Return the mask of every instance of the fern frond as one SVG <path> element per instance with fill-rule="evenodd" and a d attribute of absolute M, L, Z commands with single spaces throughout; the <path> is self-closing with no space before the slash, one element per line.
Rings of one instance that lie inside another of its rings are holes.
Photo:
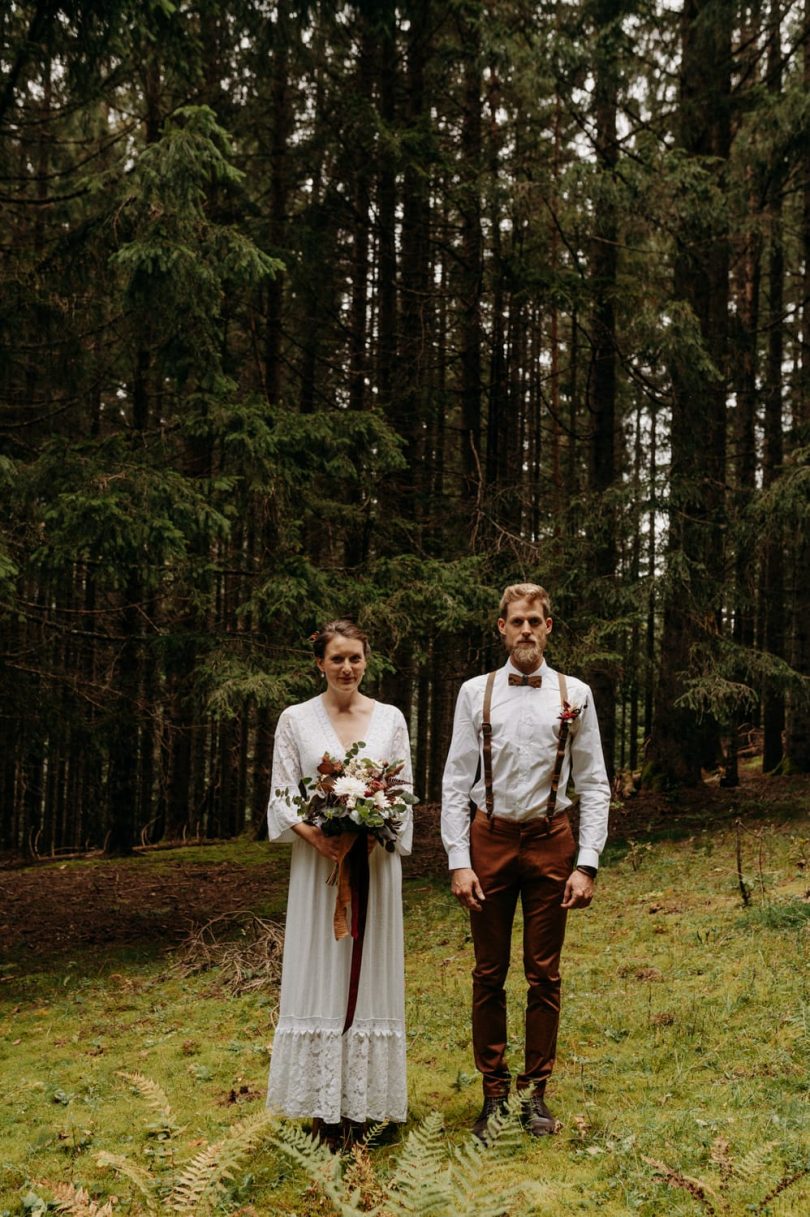
<path fill-rule="evenodd" d="M 529 1211 L 533 1212 L 549 1201 L 548 1193 L 537 1183 L 527 1180 L 519 1182 L 498 1181 L 498 1177 L 490 1175 L 487 1181 L 478 1192 L 467 1189 L 462 1193 L 456 1193 L 453 1208 L 448 1212 L 448 1217 L 464 1212 L 474 1213 L 476 1217 L 505 1217 L 509 1214 Z"/>
<path fill-rule="evenodd" d="M 347 1168 L 343 1176 L 343 1186 L 348 1192 L 348 1205 L 365 1213 L 375 1209 L 379 1210 L 384 1205 L 386 1194 L 384 1185 L 378 1176 L 366 1145 L 356 1145 L 352 1148 Z"/>
<path fill-rule="evenodd" d="M 71 1183 L 60 1182 L 55 1184 L 47 1184 L 54 1196 L 54 1206 L 57 1212 L 69 1214 L 73 1217 L 113 1217 L 113 1203 L 109 1200 L 103 1204 L 94 1201 L 86 1190 Z"/>
<path fill-rule="evenodd" d="M 513 1092 L 502 1109 L 497 1109 L 489 1119 L 487 1127 L 487 1149 L 491 1160 L 494 1153 L 499 1159 L 521 1151 L 525 1145 L 521 1119 L 523 1108 L 523 1098 L 520 1092 Z M 476 1138 L 471 1138 L 471 1144 L 480 1145 Z"/>
<path fill-rule="evenodd" d="M 734 1176 L 749 1183 L 755 1183 L 760 1180 L 777 1144 L 775 1141 L 770 1141 L 754 1147 L 740 1160 L 734 1164 L 733 1169 Z"/>
<path fill-rule="evenodd" d="M 148 1105 L 160 1115 L 164 1126 L 167 1131 L 177 1129 L 177 1127 L 168 1097 L 162 1087 L 152 1079 L 140 1073 L 132 1073 L 118 1070 L 116 1075 L 127 1081 L 134 1090 L 145 1100 Z"/>
<path fill-rule="evenodd" d="M 703 1181 L 684 1174 L 655 1159 L 643 1156 L 643 1160 L 653 1167 L 669 1186 L 685 1190 L 702 1204 L 706 1211 L 713 1214 L 717 1211 L 709 1197 L 713 1199 L 722 1209 L 726 1207 L 722 1199 L 715 1190 Z"/>
<path fill-rule="evenodd" d="M 504 1112 L 496 1112 L 490 1119 L 488 1126 L 488 1141 L 485 1148 L 477 1138 L 471 1137 L 461 1146 L 454 1148 L 451 1157 L 451 1176 L 455 1205 L 459 1211 L 474 1211 L 477 1217 L 500 1217 L 519 1201 L 526 1199 L 531 1190 L 533 1199 L 538 1200 L 545 1190 L 528 1182 L 499 1178 L 498 1165 L 522 1149 L 524 1144 L 520 1118 L 522 1103 L 520 1095 L 512 1095 Z"/>
<path fill-rule="evenodd" d="M 433 1113 L 407 1135 L 389 1180 L 381 1180 L 365 1147 L 355 1147 L 344 1174 L 345 1159 L 330 1153 L 298 1127 L 285 1125 L 270 1141 L 304 1171 L 340 1217 L 456 1217 L 460 1214 L 474 1213 L 476 1217 L 505 1217 L 507 1212 L 525 1210 L 549 1201 L 549 1187 L 528 1181 L 514 1181 L 504 1160 L 518 1142 L 520 1102 L 498 1121 L 498 1144 L 485 1147 L 472 1137 L 468 1144 L 448 1152 L 441 1115 Z"/>
<path fill-rule="evenodd" d="M 475 1212 L 477 1217 L 500 1217 L 509 1210 L 512 1204 L 520 1199 L 523 1192 L 521 1183 L 512 1179 L 499 1178 L 504 1172 L 494 1170 L 491 1156 L 485 1149 L 480 1152 L 469 1142 L 462 1147 L 456 1149 L 450 1173 L 454 1205 L 459 1212 Z"/>
<path fill-rule="evenodd" d="M 384 1120 L 371 1124 L 367 1129 L 363 1138 L 363 1143 L 365 1147 L 369 1148 L 373 1147 L 378 1139 L 389 1126 L 389 1120 Z"/>
<path fill-rule="evenodd" d="M 104 1151 L 95 1156 L 98 1165 L 112 1169 L 130 1181 L 138 1190 L 146 1202 L 147 1208 L 151 1211 L 155 1210 L 157 1205 L 155 1181 L 149 1173 L 125 1156 Z"/>
<path fill-rule="evenodd" d="M 444 1128 L 442 1116 L 436 1112 L 432 1112 L 417 1127 L 409 1132 L 397 1161 L 397 1167 L 392 1183 L 396 1182 L 399 1177 L 409 1175 L 421 1166 L 429 1165 L 436 1168 L 444 1163 Z"/>
<path fill-rule="evenodd" d="M 131 1073 L 127 1071 L 120 1070 L 115 1073 L 128 1082 L 133 1089 L 155 1110 L 162 1114 L 171 1112 L 170 1104 L 167 1095 L 161 1086 L 146 1075 L 139 1073 Z"/>
<path fill-rule="evenodd" d="M 298 1125 L 285 1124 L 276 1135 L 270 1138 L 271 1143 L 295 1163 L 330 1201 L 341 1217 L 357 1217 L 358 1210 L 345 1202 L 342 1183 L 342 1164 L 340 1156 L 331 1152 L 327 1147 Z"/>
<path fill-rule="evenodd" d="M 393 1214 L 406 1215 L 450 1211 L 453 1191 L 451 1170 L 445 1152 L 442 1117 L 434 1111 L 418 1127 L 409 1133 L 398 1159 L 392 1179 L 387 1203 Z"/>
<path fill-rule="evenodd" d="M 168 1199 L 168 1206 L 176 1211 L 188 1213 L 198 1211 L 214 1202 L 223 1193 L 225 1183 L 233 1178 L 233 1173 L 246 1155 L 255 1151 L 261 1144 L 269 1139 L 269 1132 L 275 1121 L 268 1111 L 261 1111 L 245 1118 L 234 1125 L 220 1141 L 203 1149 L 188 1163 L 179 1176 Z"/>
<path fill-rule="evenodd" d="M 340 1158 L 333 1154 L 326 1145 L 320 1142 L 301 1126 L 296 1124 L 286 1123 L 280 1127 L 277 1134 L 271 1138 L 273 1143 L 299 1165 L 309 1173 L 316 1167 L 337 1167 L 337 1173 L 340 1174 Z"/>

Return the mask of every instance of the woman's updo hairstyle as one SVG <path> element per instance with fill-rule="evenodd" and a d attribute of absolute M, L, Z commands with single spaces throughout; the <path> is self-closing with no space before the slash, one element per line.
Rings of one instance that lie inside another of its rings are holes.
<path fill-rule="evenodd" d="M 355 640 L 362 644 L 364 656 L 368 657 L 370 650 L 367 634 L 349 619 L 338 619 L 327 623 L 310 636 L 314 654 L 319 659 L 324 659 L 327 646 L 332 639 L 339 636 Z"/>

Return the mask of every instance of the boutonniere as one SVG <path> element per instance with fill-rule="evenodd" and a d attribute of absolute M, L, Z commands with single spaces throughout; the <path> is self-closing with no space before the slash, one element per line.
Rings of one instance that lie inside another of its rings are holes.
<path fill-rule="evenodd" d="M 565 723 L 570 723 L 576 720 L 582 712 L 583 706 L 573 706 L 567 702 L 563 702 L 563 708 L 559 716 L 560 720 Z"/>

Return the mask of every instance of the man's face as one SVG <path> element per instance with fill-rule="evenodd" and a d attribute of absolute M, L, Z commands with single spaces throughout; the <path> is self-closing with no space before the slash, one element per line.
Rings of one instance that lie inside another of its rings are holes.
<path fill-rule="evenodd" d="M 531 672 L 540 664 L 552 626 L 552 619 L 543 615 L 542 601 L 523 598 L 510 603 L 507 608 L 507 617 L 498 619 L 498 628 L 512 661 L 520 671 Z"/>

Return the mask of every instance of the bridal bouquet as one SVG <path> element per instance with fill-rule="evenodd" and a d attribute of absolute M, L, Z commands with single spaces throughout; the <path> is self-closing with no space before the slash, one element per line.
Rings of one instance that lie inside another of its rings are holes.
<path fill-rule="evenodd" d="M 292 799 L 302 820 L 320 828 L 325 835 L 366 832 L 377 840 L 388 852 L 393 851 L 408 805 L 417 802 L 416 796 L 406 788 L 400 776 L 405 761 L 388 762 L 357 756 L 364 743 L 358 741 L 341 760 L 325 753 L 314 777 L 303 779 L 304 793 Z"/>
<path fill-rule="evenodd" d="M 352 1024 L 368 903 L 369 879 L 367 839 L 374 838 L 389 852 L 393 851 L 409 805 L 417 802 L 416 796 L 406 788 L 401 776 L 405 761 L 388 762 L 357 756 L 364 743 L 358 741 L 341 760 L 325 753 L 317 769 L 317 776 L 303 779 L 301 795 L 292 797 L 286 795 L 287 801 L 297 806 L 299 817 L 306 823 L 318 827 L 326 835 L 347 834 L 340 840 L 338 858 L 326 884 L 337 887 L 333 927 L 336 940 L 351 936 L 354 940 L 349 1003 L 345 1029 Z M 347 915 L 350 904 L 351 922 Z"/>

